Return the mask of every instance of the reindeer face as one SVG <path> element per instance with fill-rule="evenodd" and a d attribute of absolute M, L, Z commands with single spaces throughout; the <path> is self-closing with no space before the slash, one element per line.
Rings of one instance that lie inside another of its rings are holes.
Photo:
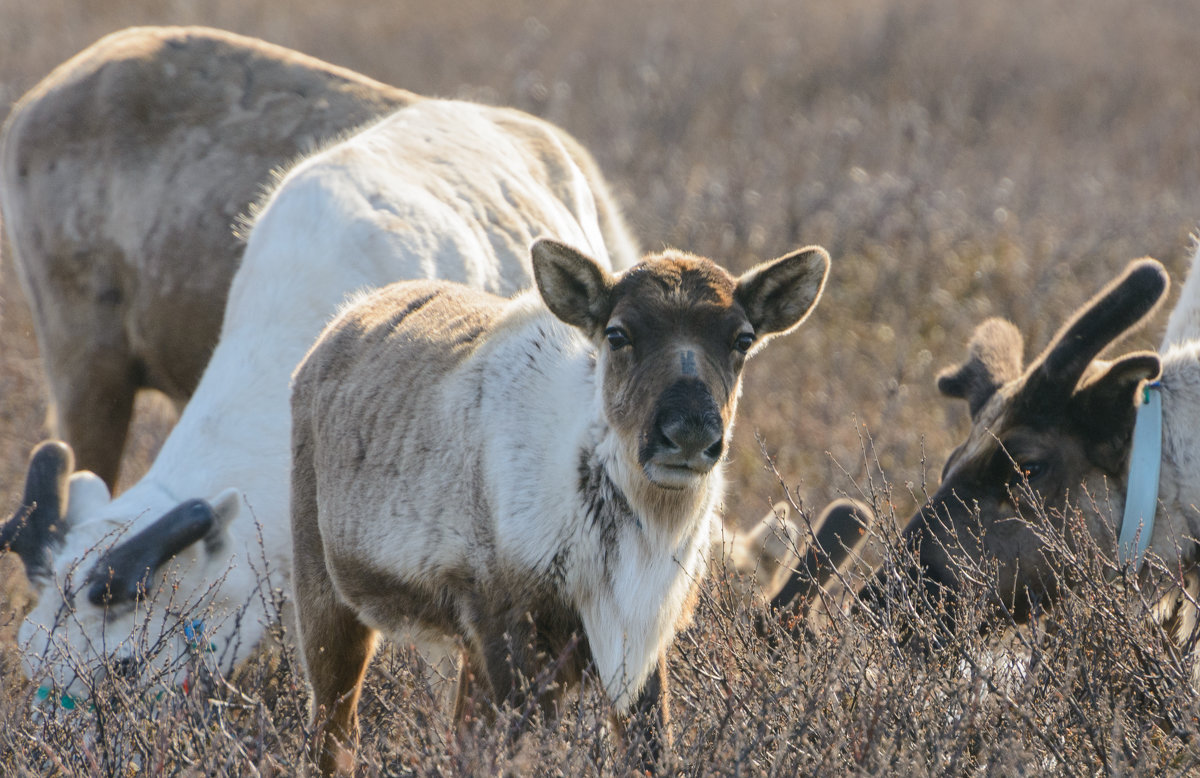
<path fill-rule="evenodd" d="M 1166 272 L 1154 260 L 1141 260 L 1084 306 L 1029 368 L 1022 371 L 1022 339 L 1014 326 L 1001 320 L 987 320 L 976 330 L 966 364 L 939 377 L 939 389 L 946 395 L 968 400 L 973 425 L 967 440 L 949 456 L 938 491 L 915 515 L 905 533 L 920 549 L 920 562 L 930 577 L 953 592 L 966 581 L 994 575 L 995 595 L 1017 620 L 1028 619 L 1035 601 L 1054 599 L 1059 587 L 1071 584 L 1047 552 L 1059 540 L 1074 549 L 1085 532 L 1103 548 L 1114 548 L 1139 385 L 1160 373 L 1158 355 L 1135 352 L 1112 362 L 1095 359 L 1102 349 L 1146 318 L 1166 292 Z"/>
<path fill-rule="evenodd" d="M 972 428 L 971 438 L 948 458 L 941 486 L 915 518 L 921 551 L 920 559 L 930 578 L 956 590 L 965 576 L 978 580 L 990 577 L 1001 602 L 1019 622 L 1029 617 L 1034 600 L 1054 598 L 1060 580 L 1046 553 L 1047 542 L 1055 532 L 1072 545 L 1080 527 L 1065 521 L 1067 515 L 1084 514 L 1088 531 L 1102 533 L 1111 511 L 1090 501 L 1106 499 L 1103 481 L 1116 473 L 1088 455 L 1088 442 L 1076 430 L 1053 419 L 1014 418 L 1000 391 Z"/>
<path fill-rule="evenodd" d="M 564 245 L 542 240 L 533 246 L 534 272 L 544 300 L 557 317 L 583 330 L 598 346 L 605 414 L 630 456 L 653 485 L 669 489 L 687 488 L 708 474 L 722 457 L 733 422 L 744 360 L 770 336 L 796 327 L 818 299 L 827 273 L 828 257 L 822 248 L 805 249 L 735 278 L 711 261 L 678 252 L 650 256 L 620 277 L 610 277 L 593 261 Z"/>
<path fill-rule="evenodd" d="M 707 474 L 721 458 L 734 415 L 742 366 L 757 337 L 742 307 L 733 304 L 735 279 L 712 263 L 684 256 L 664 256 L 649 264 L 643 264 L 622 278 L 612 290 L 613 309 L 604 329 L 603 384 L 607 418 L 625 439 L 635 441 L 637 461 L 652 482 L 667 487 L 687 485 L 692 479 Z"/>
<path fill-rule="evenodd" d="M 7 545 L 22 558 L 32 586 L 39 591 L 38 603 L 22 624 L 19 634 L 27 674 L 40 682 L 48 676 L 55 687 L 76 697 L 88 696 L 107 674 L 173 683 L 186 671 L 187 643 L 199 641 L 192 622 L 201 617 L 206 590 L 214 581 L 240 577 L 244 571 L 229 570 L 230 555 L 219 553 L 227 522 L 236 514 L 240 495 L 229 489 L 210 504 L 202 500 L 190 500 L 176 506 L 143 506 L 160 517 L 137 533 L 122 530 L 135 517 L 122 510 L 121 501 L 112 501 L 102 481 L 87 471 L 71 473 L 73 458 L 67 445 L 51 441 L 36 448 L 31 461 L 22 508 L 0 530 L 0 544 Z M 217 631 L 230 632 L 233 627 L 207 619 L 210 627 L 206 647 Z"/>

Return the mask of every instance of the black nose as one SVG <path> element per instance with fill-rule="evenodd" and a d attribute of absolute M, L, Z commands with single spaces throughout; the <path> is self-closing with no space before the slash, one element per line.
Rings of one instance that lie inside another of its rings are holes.
<path fill-rule="evenodd" d="M 700 380 L 686 379 L 675 383 L 666 390 L 660 399 L 654 420 L 652 442 L 657 450 L 655 454 L 665 454 L 679 460 L 681 464 L 713 465 L 722 455 L 724 448 L 724 427 L 721 415 L 707 387 Z"/>
<path fill-rule="evenodd" d="M 676 450 L 683 458 L 690 459 L 697 456 L 714 461 L 718 460 L 723 450 L 723 432 L 718 426 L 715 430 L 706 420 L 681 418 L 677 416 L 667 420 L 658 428 L 667 446 Z"/>

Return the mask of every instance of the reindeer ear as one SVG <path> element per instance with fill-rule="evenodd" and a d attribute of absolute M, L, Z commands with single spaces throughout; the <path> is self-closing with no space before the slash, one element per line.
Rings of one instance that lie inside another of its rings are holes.
<path fill-rule="evenodd" d="M 943 371 L 937 379 L 937 387 L 944 395 L 966 400 L 973 420 L 999 387 L 1020 375 L 1023 361 L 1023 339 L 1018 329 L 1010 322 L 995 317 L 984 321 L 976 328 L 968 348 L 968 358 L 961 366 Z"/>
<path fill-rule="evenodd" d="M 230 487 L 220 493 L 211 502 L 214 520 L 213 526 L 204 537 L 206 549 L 210 554 L 218 553 L 223 546 L 226 537 L 225 532 L 232 521 L 239 514 L 242 502 L 242 492 L 235 487 Z"/>
<path fill-rule="evenodd" d="M 1144 321 L 1166 295 L 1169 279 L 1164 267 L 1155 260 L 1146 258 L 1131 263 L 1123 274 L 1105 287 L 1076 313 L 1063 327 L 1038 359 L 1022 392 L 1065 403 L 1074 393 L 1090 363 L 1109 345 Z"/>
<path fill-rule="evenodd" d="M 1094 437 L 1089 451 L 1101 466 L 1114 470 L 1120 466 L 1135 421 L 1137 393 L 1144 382 L 1156 380 L 1161 372 L 1161 360 L 1157 354 L 1150 352 L 1134 352 L 1101 367 L 1094 377 L 1086 377 L 1070 402 L 1070 411 L 1075 421 L 1074 428 Z"/>
<path fill-rule="evenodd" d="M 98 476 L 90 471 L 75 471 L 70 477 L 68 509 L 64 519 L 68 527 L 76 526 L 97 514 L 113 500 L 107 484 Z"/>
<path fill-rule="evenodd" d="M 762 263 L 750 269 L 738 279 L 735 296 L 744 309 L 755 331 L 757 348 L 771 335 L 787 332 L 800 324 L 816 304 L 823 290 L 830 264 L 829 254 L 821 246 L 810 246 L 771 261 Z"/>
<path fill-rule="evenodd" d="M 533 274 L 542 299 L 553 314 L 566 323 L 581 329 L 590 336 L 596 335 L 606 322 L 610 313 L 613 278 L 591 258 L 571 247 L 559 242 L 543 238 L 536 241 L 531 248 Z"/>

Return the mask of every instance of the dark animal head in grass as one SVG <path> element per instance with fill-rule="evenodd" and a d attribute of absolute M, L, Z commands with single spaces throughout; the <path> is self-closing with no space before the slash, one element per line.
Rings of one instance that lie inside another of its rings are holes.
<path fill-rule="evenodd" d="M 996 602 L 1018 622 L 1028 619 L 1036 604 L 1050 602 L 1069 580 L 1048 551 L 1053 537 L 1076 549 L 1085 532 L 1101 549 L 1114 549 L 1124 501 L 1124 492 L 1139 389 L 1159 376 L 1161 364 L 1157 353 L 1132 352 L 1110 361 L 1096 358 L 1106 347 L 1143 323 L 1166 294 L 1168 275 L 1158 262 L 1144 258 L 1133 263 L 1086 304 L 1065 324 L 1042 354 L 1023 369 L 1023 339 L 1013 324 L 996 318 L 985 321 L 975 331 L 965 363 L 940 375 L 937 388 L 945 395 L 967 401 L 972 425 L 967 439 L 949 455 L 938 490 L 912 519 L 904 534 L 917 547 L 923 572 L 949 595 L 972 580 L 993 589 Z"/>

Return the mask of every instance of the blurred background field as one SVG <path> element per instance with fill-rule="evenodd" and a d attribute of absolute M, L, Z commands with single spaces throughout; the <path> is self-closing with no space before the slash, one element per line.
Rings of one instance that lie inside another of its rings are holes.
<path fill-rule="evenodd" d="M 966 408 L 939 398 L 932 383 L 939 369 L 960 359 L 974 325 L 990 314 L 1009 317 L 1026 333 L 1028 358 L 1036 354 L 1068 313 L 1133 258 L 1150 254 L 1166 264 L 1178 289 L 1187 265 L 1190 233 L 1200 221 L 1200 6 L 1191 0 L 1015 0 L 1003 4 L 949 0 L 798 2 L 791 0 L 511 0 L 375 0 L 318 4 L 276 0 L 0 0 L 0 114 L 56 65 L 110 31 L 137 24 L 205 24 L 265 38 L 419 93 L 512 105 L 561 124 L 591 150 L 615 187 L 634 231 L 648 250 L 669 245 L 706 255 L 738 271 L 808 242 L 826 245 L 835 260 L 824 298 L 803 328 L 750 363 L 730 467 L 729 522 L 757 520 L 782 492 L 762 450 L 805 506 L 819 507 L 837 494 L 883 496 L 902 519 L 935 483 L 945 456 L 965 431 Z M 44 387 L 28 313 L 7 256 L 0 272 L 0 499 L 15 506 L 29 450 L 44 435 Z M 125 485 L 142 472 L 172 421 L 166 404 L 146 397 L 124 471 Z M 1166 317 L 1162 314 L 1126 347 L 1154 347 Z"/>
<path fill-rule="evenodd" d="M 62 61 L 111 30 L 142 23 L 204 23 L 265 38 L 422 94 L 463 97 L 519 107 L 566 126 L 598 157 L 645 249 L 672 245 L 714 258 L 736 270 L 811 242 L 827 246 L 835 260 L 825 298 L 803 329 L 750 364 L 733 459 L 728 514 L 732 521 L 755 520 L 781 492 L 754 439 L 760 436 L 785 480 L 812 506 L 858 488 L 867 472 L 861 444 L 869 432 L 872 456 L 893 484 L 921 486 L 963 429 L 964 409 L 938 398 L 932 381 L 940 368 L 959 359 L 973 326 L 987 315 L 1006 315 L 1021 327 L 1034 354 L 1068 311 L 1135 256 L 1151 255 L 1165 262 L 1177 280 L 1186 267 L 1188 235 L 1200 219 L 1200 81 L 1188 68 L 1200 38 L 1200 7 L 1186 1 L 1131 4 L 1117 0 L 1023 0 L 1002 6 L 935 0 L 900 3 L 858 0 L 833 5 L 761 0 L 733 3 L 697 0 L 506 3 L 402 0 L 321 5 L 259 0 L 181 2 L 0 0 L 0 112 Z M 43 435 L 43 388 L 23 296 L 6 261 L 0 313 L 0 490 L 15 496 L 28 450 Z M 143 466 L 164 426 L 150 424 L 126 463 L 126 484 Z M 146 415 L 161 418 L 167 411 L 149 400 Z M 913 500 L 899 487 L 895 499 L 907 511 Z"/>

